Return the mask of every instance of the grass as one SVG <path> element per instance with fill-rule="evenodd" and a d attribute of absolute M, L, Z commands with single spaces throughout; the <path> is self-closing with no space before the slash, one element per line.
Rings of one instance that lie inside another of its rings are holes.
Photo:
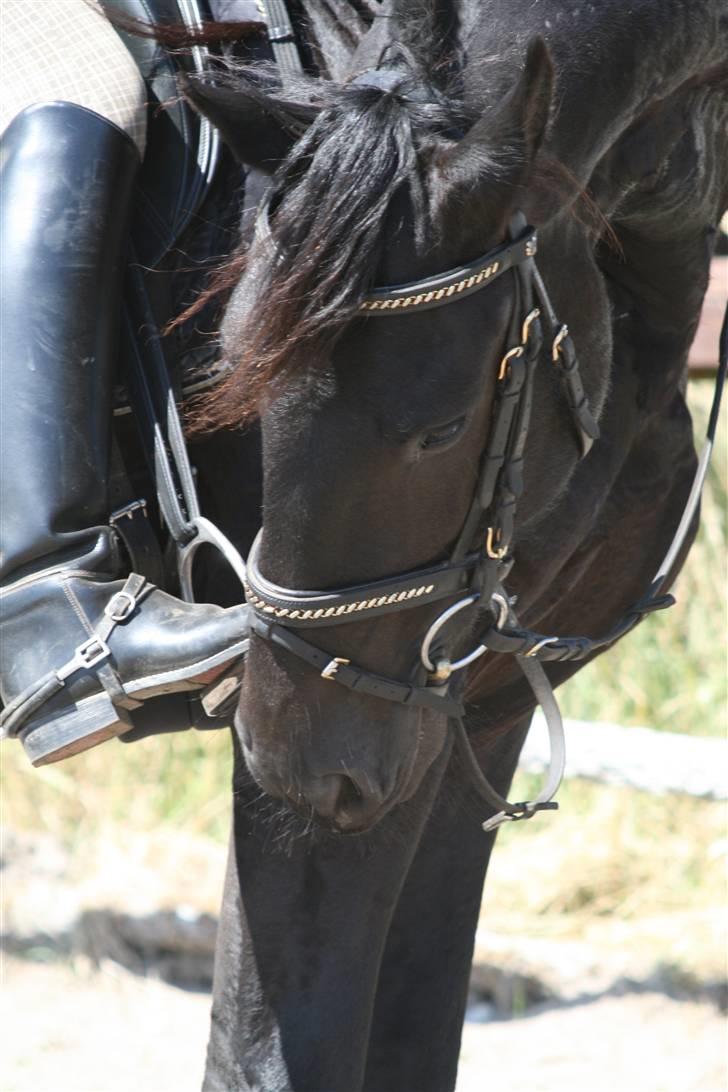
<path fill-rule="evenodd" d="M 131 744 L 109 743 L 57 765 L 31 769 L 19 746 L 8 744 L 3 748 L 0 782 L 3 821 L 16 829 L 52 831 L 71 847 L 82 845 L 86 838 L 95 836 L 100 828 L 115 826 L 140 831 L 157 829 L 163 824 L 220 842 L 226 839 L 230 817 L 232 760 L 228 731 L 160 736 Z"/>

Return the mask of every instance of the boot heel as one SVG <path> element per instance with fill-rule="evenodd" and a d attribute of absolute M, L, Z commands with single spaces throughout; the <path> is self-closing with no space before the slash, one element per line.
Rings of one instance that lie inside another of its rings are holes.
<path fill-rule="evenodd" d="M 132 728 L 134 723 L 128 710 L 114 706 L 108 695 L 103 692 L 82 700 L 66 709 L 29 722 L 19 733 L 27 756 L 35 767 L 56 762 L 89 749 Z"/>
<path fill-rule="evenodd" d="M 201 692 L 201 704 L 206 714 L 211 717 L 230 717 L 234 714 L 245 668 L 245 656 L 238 659 Z"/>

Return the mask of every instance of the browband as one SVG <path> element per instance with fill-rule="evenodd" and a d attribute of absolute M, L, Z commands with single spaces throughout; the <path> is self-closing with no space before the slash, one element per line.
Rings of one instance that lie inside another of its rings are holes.
<path fill-rule="evenodd" d="M 527 226 L 513 241 L 504 244 L 471 262 L 428 278 L 402 284 L 372 289 L 358 308 L 371 316 L 412 309 L 425 310 L 476 292 L 527 258 L 534 257 L 537 252 L 537 237 L 534 227 Z"/>

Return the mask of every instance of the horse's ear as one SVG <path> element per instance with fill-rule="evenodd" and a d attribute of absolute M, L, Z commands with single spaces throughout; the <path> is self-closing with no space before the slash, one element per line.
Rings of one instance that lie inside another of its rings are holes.
<path fill-rule="evenodd" d="M 446 178 L 455 182 L 475 184 L 485 175 L 490 174 L 492 179 L 494 166 L 503 181 L 503 168 L 511 165 L 514 173 L 521 174 L 533 161 L 543 141 L 549 118 L 553 88 L 553 67 L 548 47 L 540 36 L 531 40 L 528 47 L 524 68 L 515 84 L 495 108 L 487 111 L 472 127 L 463 139 L 440 158 L 438 165 Z"/>
<path fill-rule="evenodd" d="M 542 143 L 546 132 L 553 97 L 554 71 L 552 60 L 546 43 L 542 37 L 538 36 L 529 43 L 523 75 L 518 84 L 522 110 L 522 124 L 527 154 L 530 161 L 534 158 Z"/>
<path fill-rule="evenodd" d="M 219 130 L 222 137 L 239 161 L 271 174 L 287 155 L 293 145 L 305 131 L 316 116 L 316 108 L 307 104 L 284 102 L 267 95 L 259 88 L 247 83 L 234 86 L 214 84 L 187 76 L 180 76 L 180 85 L 185 98 Z"/>

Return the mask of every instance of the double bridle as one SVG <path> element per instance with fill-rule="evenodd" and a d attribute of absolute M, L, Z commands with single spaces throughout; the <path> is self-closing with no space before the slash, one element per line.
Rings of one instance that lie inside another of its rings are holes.
<path fill-rule="evenodd" d="M 246 598 L 252 607 L 251 629 L 257 636 L 287 650 L 317 669 L 322 677 L 360 693 L 407 705 L 433 709 L 457 720 L 461 742 L 467 740 L 462 725 L 464 709 L 454 690 L 454 675 L 490 649 L 514 652 L 540 704 L 544 705 L 552 741 L 552 763 L 545 787 L 535 800 L 511 805 L 484 780 L 471 752 L 468 757 L 485 795 L 499 813 L 486 823 L 487 830 L 504 821 L 526 818 L 551 804 L 563 772 L 563 745 L 560 718 L 546 675 L 536 659 L 570 659 L 582 657 L 603 643 L 581 638 L 563 640 L 520 630 L 503 584 L 513 565 L 512 545 L 517 500 L 523 489 L 523 461 L 530 420 L 535 375 L 547 327 L 553 362 L 561 376 L 583 458 L 599 434 L 582 385 L 576 355 L 567 327 L 559 323 L 535 263 L 538 237 L 519 212 L 511 220 L 509 241 L 475 261 L 421 281 L 374 289 L 359 306 L 361 316 L 384 317 L 444 306 L 481 290 L 509 271 L 513 277 L 514 297 L 505 352 L 500 363 L 492 422 L 472 502 L 448 561 L 371 582 L 324 591 L 287 589 L 266 579 L 259 567 L 260 532 L 249 553 L 245 583 Z M 335 626 L 437 602 L 458 595 L 459 599 L 440 613 L 422 638 L 419 661 L 408 682 L 368 672 L 344 657 L 332 656 L 293 630 Z M 476 604 L 492 616 L 472 651 L 453 662 L 441 637 L 445 626 L 463 610 Z M 486 523 L 478 549 L 471 546 Z"/>

